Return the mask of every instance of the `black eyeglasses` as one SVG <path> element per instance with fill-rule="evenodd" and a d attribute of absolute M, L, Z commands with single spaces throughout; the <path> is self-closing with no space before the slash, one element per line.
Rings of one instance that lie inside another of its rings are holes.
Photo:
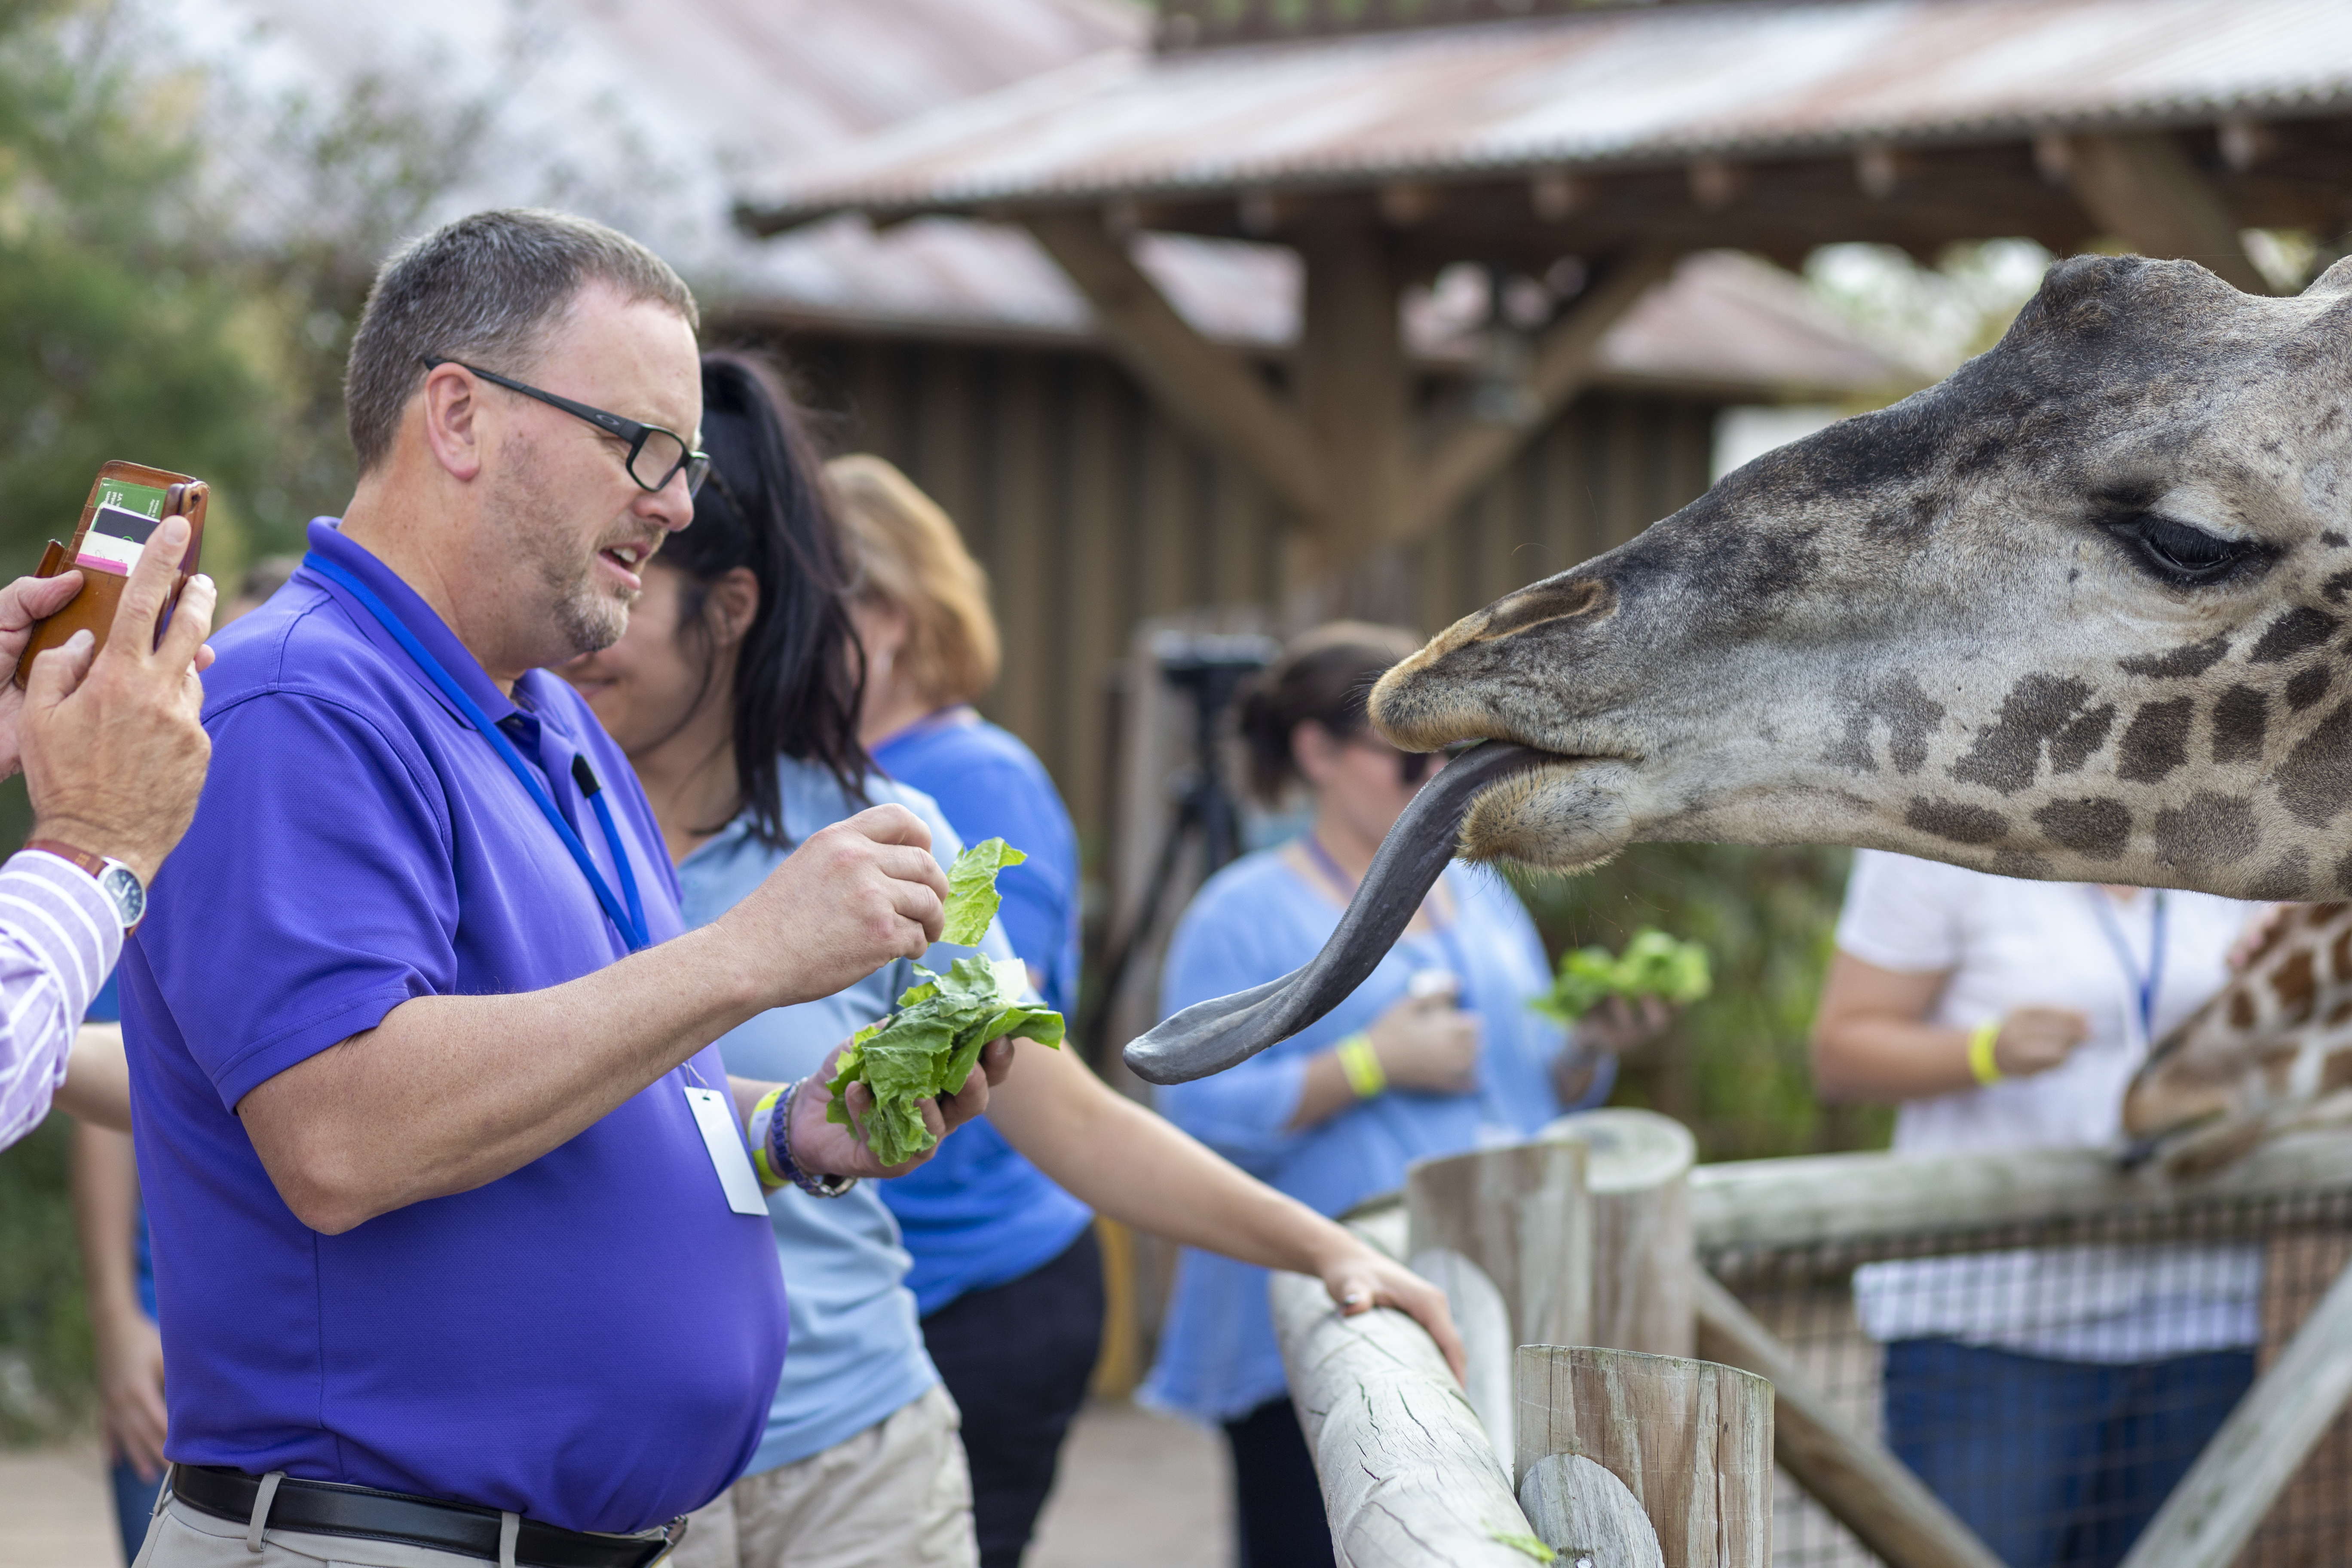
<path fill-rule="evenodd" d="M 648 492 L 659 492 L 683 470 L 689 497 L 698 493 L 710 470 L 711 459 L 708 454 L 692 448 L 685 438 L 666 428 L 639 423 L 458 361 L 439 357 L 424 357 L 420 362 L 429 369 L 451 363 L 487 381 L 540 401 L 572 415 L 628 444 L 625 466 L 634 482 Z"/>

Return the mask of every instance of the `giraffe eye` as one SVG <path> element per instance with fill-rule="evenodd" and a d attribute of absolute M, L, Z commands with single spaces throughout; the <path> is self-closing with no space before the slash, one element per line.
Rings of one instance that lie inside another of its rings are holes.
<path fill-rule="evenodd" d="M 2259 542 L 2224 537 L 2189 523 L 2152 514 L 2141 514 L 2112 528 L 2116 536 L 2132 546 L 2142 563 L 2157 575 L 2176 587 L 2204 586 L 2231 579 L 2249 567 L 2257 571 L 2267 565 L 2275 552 Z"/>

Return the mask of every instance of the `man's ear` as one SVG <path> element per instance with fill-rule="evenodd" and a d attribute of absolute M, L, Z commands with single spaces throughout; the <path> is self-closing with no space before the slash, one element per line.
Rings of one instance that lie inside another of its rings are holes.
<path fill-rule="evenodd" d="M 757 575 L 748 565 L 730 569 L 710 585 L 705 604 L 706 623 L 715 647 L 733 647 L 747 635 L 758 611 L 760 595 Z"/>
<path fill-rule="evenodd" d="M 478 417 L 482 409 L 474 378 L 457 364 L 446 363 L 430 369 L 421 390 L 423 430 L 425 441 L 436 462 L 455 479 L 469 482 L 481 473 L 485 458 L 483 447 L 487 435 Z"/>

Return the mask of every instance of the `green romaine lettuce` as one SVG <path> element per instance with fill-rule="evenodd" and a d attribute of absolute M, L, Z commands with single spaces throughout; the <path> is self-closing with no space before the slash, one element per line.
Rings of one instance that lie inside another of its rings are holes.
<path fill-rule="evenodd" d="M 915 1102 L 960 1089 L 987 1043 L 1012 1033 L 1057 1048 L 1066 1030 L 1062 1015 L 1040 1005 L 1024 1005 L 1017 1000 L 1027 981 L 1025 966 L 1017 959 L 997 963 L 977 956 L 957 960 L 945 976 L 917 967 L 926 981 L 902 993 L 897 1015 L 859 1030 L 839 1059 L 835 1075 L 829 1082 L 828 1121 L 847 1125 L 845 1097 L 851 1082 L 866 1082 L 876 1099 L 865 1127 L 868 1145 L 885 1164 L 897 1164 L 929 1149 L 934 1142 Z"/>
<path fill-rule="evenodd" d="M 995 888 L 995 878 L 1001 869 L 1024 862 L 1026 856 L 1000 837 L 991 837 L 961 852 L 949 872 L 950 893 L 945 904 L 946 925 L 940 941 L 956 945 L 973 946 L 980 942 L 1001 904 L 1002 896 Z"/>
<path fill-rule="evenodd" d="M 1711 989 L 1710 958 L 1702 944 L 1677 941 L 1656 929 L 1645 928 L 1633 935 L 1622 955 L 1612 956 L 1604 947 L 1593 946 L 1563 953 L 1551 992 L 1529 1003 L 1533 1009 L 1561 1023 L 1572 1023 L 1608 996 L 1658 996 L 1677 1006 L 1705 998 Z"/>

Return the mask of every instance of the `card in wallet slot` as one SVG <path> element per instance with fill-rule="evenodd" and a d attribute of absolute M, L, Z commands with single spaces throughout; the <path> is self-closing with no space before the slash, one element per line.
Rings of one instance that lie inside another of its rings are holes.
<path fill-rule="evenodd" d="M 66 641 L 78 630 L 89 629 L 101 648 L 109 637 L 129 574 L 148 538 L 164 517 L 185 514 L 191 521 L 191 536 L 163 614 L 165 621 L 199 560 L 208 494 L 206 484 L 187 476 L 114 459 L 101 466 L 69 544 L 51 540 L 34 575 L 47 578 L 72 569 L 81 572 L 83 585 L 64 607 L 37 624 L 14 673 L 15 684 L 24 687 L 36 655 Z"/>

